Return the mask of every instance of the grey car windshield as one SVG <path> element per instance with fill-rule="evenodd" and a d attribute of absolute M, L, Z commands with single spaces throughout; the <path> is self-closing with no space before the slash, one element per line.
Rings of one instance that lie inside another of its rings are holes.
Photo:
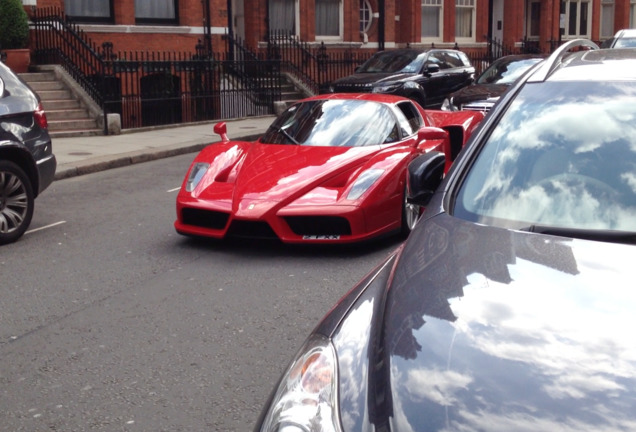
<path fill-rule="evenodd" d="M 635 232 L 636 225 L 636 82 L 548 82 L 527 85 L 510 105 L 482 149 L 456 195 L 453 210 L 455 216 L 476 222 L 512 228 L 540 225 L 584 229 Z"/>
<path fill-rule="evenodd" d="M 396 51 L 387 51 L 379 53 L 373 56 L 362 65 L 356 72 L 359 73 L 395 73 L 399 72 L 406 73 L 416 73 L 420 71 L 424 63 L 426 57 L 426 53 L 422 53 L 414 50 L 406 50 L 402 51 L 398 50 Z"/>
<path fill-rule="evenodd" d="M 527 58 L 529 59 L 511 60 L 504 60 L 493 63 L 478 79 L 476 83 L 479 84 L 511 84 L 533 65 L 541 61 L 541 58 Z"/>
<path fill-rule="evenodd" d="M 388 143 L 394 142 L 400 139 L 397 117 L 389 107 L 383 104 L 371 101 L 334 99 L 308 101 L 294 105 L 287 110 L 273 123 L 260 140 L 261 143 L 278 144 L 293 144 L 307 146 L 332 146 L 355 147 Z"/>

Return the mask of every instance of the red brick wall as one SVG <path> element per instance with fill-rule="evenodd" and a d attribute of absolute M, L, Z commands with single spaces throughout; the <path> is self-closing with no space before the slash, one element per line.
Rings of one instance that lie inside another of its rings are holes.
<path fill-rule="evenodd" d="M 87 26 L 88 35 L 99 44 L 103 41 L 113 42 L 115 50 L 165 50 L 172 51 L 193 50 L 198 40 L 203 39 L 204 35 L 195 33 L 185 34 L 164 33 L 150 34 L 136 31 L 127 33 L 91 33 Z M 385 0 L 385 18 L 384 39 L 387 44 L 419 43 L 421 31 L 420 16 L 421 0 Z M 267 0 L 243 0 L 245 12 L 245 36 L 247 44 L 255 49 L 266 35 Z M 510 46 L 519 42 L 524 36 L 525 0 L 504 0 L 504 43 Z M 551 39 L 558 39 L 559 0 L 543 0 L 541 8 L 542 18 L 540 38 L 544 48 Z M 343 0 L 343 41 L 358 43 L 364 41 L 359 29 L 359 0 Z M 204 7 L 201 0 L 179 0 L 179 26 L 197 28 L 200 32 L 204 27 Z M 300 39 L 306 41 L 315 42 L 315 0 L 299 0 Z M 135 25 L 134 0 L 113 0 L 115 25 Z M 228 0 L 210 0 L 211 27 L 225 29 L 228 25 Z M 475 42 L 484 42 L 484 35 L 488 34 L 488 0 L 477 0 Z M 444 27 L 443 41 L 451 43 L 455 41 L 455 0 L 444 0 Z M 615 0 L 615 29 L 628 27 L 630 0 Z M 599 36 L 600 0 L 593 0 L 593 28 L 592 39 Z M 367 33 L 369 42 L 378 42 L 378 19 L 374 17 L 372 26 Z M 57 6 L 63 10 L 65 0 L 38 0 L 38 7 Z M 224 50 L 225 45 L 220 35 L 213 35 L 213 50 Z M 373 12 L 378 13 L 378 0 L 370 0 Z M 399 21 L 395 21 L 396 16 L 400 16 Z"/>

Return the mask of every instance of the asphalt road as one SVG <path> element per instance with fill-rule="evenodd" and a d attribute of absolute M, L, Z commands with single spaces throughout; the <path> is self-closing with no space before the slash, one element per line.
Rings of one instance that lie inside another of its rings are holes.
<path fill-rule="evenodd" d="M 38 199 L 31 229 L 19 242 L 0 248 L 0 431 L 250 431 L 279 374 L 307 334 L 338 298 L 397 246 L 397 240 L 350 248 L 295 247 L 252 241 L 232 242 L 198 241 L 178 236 L 172 227 L 176 191 L 193 154 L 57 181 Z"/>

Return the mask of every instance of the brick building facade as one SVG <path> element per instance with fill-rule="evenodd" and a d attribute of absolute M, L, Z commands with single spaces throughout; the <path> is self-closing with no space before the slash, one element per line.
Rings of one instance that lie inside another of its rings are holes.
<path fill-rule="evenodd" d="M 458 45 L 463 48 L 485 48 L 488 38 L 494 38 L 511 47 L 525 40 L 536 44 L 541 51 L 549 51 L 550 44 L 577 37 L 584 37 L 599 41 L 610 37 L 617 29 L 634 27 L 636 14 L 636 0 L 322 0 L 152 0 L 22 0 L 27 9 L 56 7 L 81 24 L 84 32 L 96 43 L 112 42 L 115 51 L 194 51 L 197 42 L 209 43 L 214 51 L 224 50 L 223 35 L 231 34 L 255 50 L 263 47 L 269 35 L 279 31 L 310 43 L 323 43 L 329 49 L 377 50 L 403 46 Z"/>

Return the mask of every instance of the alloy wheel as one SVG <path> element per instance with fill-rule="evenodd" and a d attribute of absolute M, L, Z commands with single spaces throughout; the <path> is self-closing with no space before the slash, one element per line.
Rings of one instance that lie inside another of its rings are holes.
<path fill-rule="evenodd" d="M 0 244 L 5 244 L 15 241 L 22 236 L 30 224 L 33 215 L 34 205 L 34 195 L 32 187 L 28 177 L 20 167 L 11 161 L 0 160 Z"/>

